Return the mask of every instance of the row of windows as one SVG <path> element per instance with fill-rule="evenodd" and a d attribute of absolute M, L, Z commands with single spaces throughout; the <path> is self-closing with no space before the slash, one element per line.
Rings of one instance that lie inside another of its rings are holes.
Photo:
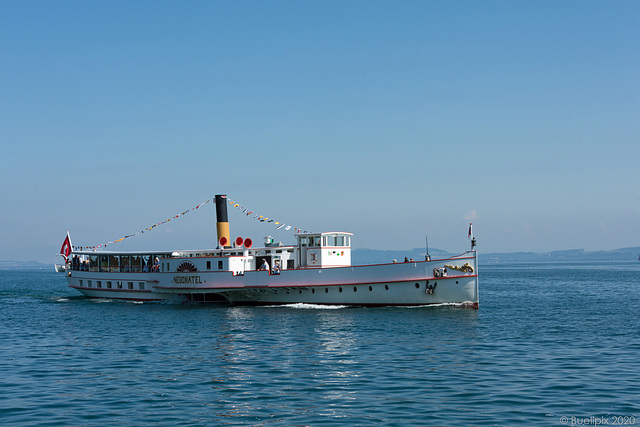
<path fill-rule="evenodd" d="M 163 258 L 169 258 L 171 254 L 162 254 L 139 255 L 91 255 L 82 260 L 79 256 L 74 256 L 71 263 L 71 269 L 78 271 L 107 272 L 150 272 L 159 271 L 160 268 L 156 259 Z M 266 256 L 283 253 L 283 249 L 265 251 Z M 169 271 L 169 262 L 160 264 L 162 268 L 160 271 Z M 223 270 L 223 261 L 218 259 L 217 264 L 217 270 Z M 211 271 L 212 261 L 206 261 L 206 269 Z M 224 253 L 230 256 L 241 256 L 243 252 L 232 253 Z M 293 253 L 292 248 L 285 252 Z M 198 254 L 190 254 L 186 257 L 191 257 Z M 203 254 L 208 256 L 212 256 L 215 254 Z"/>
<path fill-rule="evenodd" d="M 87 257 L 88 259 L 81 260 L 78 256 L 74 256 L 71 262 L 71 269 L 80 271 L 111 272 L 145 272 L 154 271 L 155 259 L 166 257 L 169 255 L 167 254 L 131 255 L 111 255 L 91 255 Z"/>
<path fill-rule="evenodd" d="M 95 288 L 100 289 L 112 289 L 145 290 L 145 282 L 137 282 L 137 288 L 135 287 L 134 282 L 128 282 L 116 281 L 114 287 L 112 281 L 106 281 L 103 288 L 103 281 L 95 281 Z M 94 287 L 93 280 L 87 280 L 87 287 L 90 288 Z M 79 282 L 79 286 L 84 287 L 84 280 L 80 278 Z"/>
<path fill-rule="evenodd" d="M 329 235 L 327 236 L 311 236 L 299 237 L 300 245 L 304 246 L 315 247 L 350 247 L 350 236 L 340 235 Z"/>
<path fill-rule="evenodd" d="M 170 268 L 170 263 L 168 262 L 163 262 L 159 264 L 161 268 L 160 271 L 164 272 L 168 272 L 172 271 Z M 217 261 L 217 269 L 219 270 L 223 270 L 224 264 L 222 260 Z M 206 261 L 206 270 L 211 270 L 212 268 L 212 262 L 210 261 Z"/>
<path fill-rule="evenodd" d="M 421 287 L 421 283 L 416 282 L 415 284 L 415 288 L 418 289 Z M 359 288 L 360 287 L 354 286 L 353 288 L 353 292 L 358 292 Z M 372 286 L 368 286 L 369 293 L 373 291 L 373 287 Z M 312 287 L 311 291 L 314 295 L 316 293 L 316 289 Z M 389 285 L 384 285 L 384 289 L 388 291 L 389 289 Z M 329 288 L 324 288 L 324 293 L 329 293 Z M 339 287 L 338 292 L 342 293 L 343 291 L 343 287 Z M 426 281 L 427 288 L 428 290 L 429 285 L 429 281 Z M 303 290 L 299 288 L 299 293 L 302 294 Z M 285 291 L 288 295 L 291 291 Z M 460 282 L 456 281 L 456 285 Z M 435 285 L 433 286 L 437 286 L 437 281 Z M 309 289 L 304 289 L 307 290 Z"/>
<path fill-rule="evenodd" d="M 353 292 L 358 292 L 359 288 L 360 287 L 354 286 L 353 288 Z M 372 286 L 368 286 L 369 293 L 373 291 L 373 287 Z M 343 287 L 338 287 L 338 292 L 342 293 L 343 291 Z M 316 289 L 311 287 L 311 291 L 314 295 L 316 293 Z M 329 288 L 324 288 L 324 293 L 329 293 Z M 389 285 L 385 285 L 384 287 L 388 292 L 389 288 Z M 415 283 L 416 288 L 417 288 L 421 287 L 419 283 Z M 303 290 L 299 288 L 299 293 L 302 294 Z M 287 291 L 288 294 L 291 291 Z M 304 289 L 307 290 L 309 289 Z"/>
<path fill-rule="evenodd" d="M 358 291 L 358 287 L 354 286 L 353 288 L 353 292 L 357 292 Z M 341 294 L 343 292 L 343 288 L 339 286 L 338 290 Z M 373 291 L 373 287 L 369 285 L 368 289 L 370 292 Z M 327 293 L 329 292 L 329 288 L 325 288 L 325 293 Z M 388 290 L 389 290 L 389 286 L 387 285 L 385 285 L 385 289 Z M 312 293 L 314 293 L 317 291 L 314 289 L 312 289 Z M 302 293 L 302 291 L 299 292 Z"/>

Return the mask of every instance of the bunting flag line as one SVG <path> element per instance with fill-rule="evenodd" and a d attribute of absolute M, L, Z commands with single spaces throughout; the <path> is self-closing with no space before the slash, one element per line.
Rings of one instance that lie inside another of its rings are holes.
<path fill-rule="evenodd" d="M 234 208 L 240 211 L 246 216 L 251 216 L 260 222 L 265 223 L 269 223 L 275 225 L 277 230 L 284 228 L 284 230 L 288 231 L 292 229 L 292 227 L 296 234 L 303 233 L 308 233 L 310 232 L 301 228 L 291 226 L 284 223 L 265 216 L 255 212 L 249 209 L 234 201 L 228 201 L 229 205 Z"/>
<path fill-rule="evenodd" d="M 96 250 L 107 246 L 108 245 L 118 243 L 128 238 L 139 235 L 152 230 L 159 226 L 171 221 L 179 218 L 192 211 L 196 210 L 202 206 L 210 202 L 215 204 L 215 200 L 210 199 L 188 210 L 182 212 L 176 215 L 158 223 L 150 226 L 142 230 L 125 236 L 118 239 L 94 246 L 74 247 L 75 250 Z M 277 230 L 283 229 L 287 231 L 293 229 L 296 234 L 304 233 L 308 233 L 310 232 L 301 228 L 295 227 L 254 212 L 242 206 L 234 201 L 229 201 L 231 207 L 238 209 L 246 216 L 251 216 L 261 222 L 275 225 Z"/>
<path fill-rule="evenodd" d="M 210 199 L 188 210 L 182 212 L 172 217 L 153 225 L 142 230 L 125 236 L 118 239 L 94 246 L 74 247 L 74 249 L 79 250 L 95 250 L 102 247 L 105 247 L 110 244 L 118 243 L 130 237 L 136 236 L 142 234 L 146 231 L 149 231 L 172 220 L 176 219 L 186 214 L 199 208 L 207 203 L 213 201 Z M 215 203 L 215 201 L 212 202 Z"/>

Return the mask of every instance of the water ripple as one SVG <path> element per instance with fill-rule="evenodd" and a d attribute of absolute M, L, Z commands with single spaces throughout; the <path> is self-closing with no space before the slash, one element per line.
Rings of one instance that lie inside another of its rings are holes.
<path fill-rule="evenodd" d="M 521 424 L 558 425 L 560 417 L 631 415 L 640 418 L 640 323 L 636 309 L 640 300 L 638 266 L 624 265 L 521 265 L 484 268 L 480 311 L 448 307 L 428 308 L 376 308 L 320 307 L 298 304 L 281 307 L 187 307 L 163 304 L 135 304 L 81 298 L 68 289 L 59 275 L 29 272 L 0 272 L 0 370 L 0 416 L 7 424 L 74 425 L 333 425 L 340 422 L 351 425 L 508 425 Z"/>

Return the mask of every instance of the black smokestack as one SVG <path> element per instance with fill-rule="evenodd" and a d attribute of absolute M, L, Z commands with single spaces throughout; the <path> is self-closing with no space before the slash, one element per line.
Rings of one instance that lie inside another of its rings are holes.
<path fill-rule="evenodd" d="M 215 198 L 216 209 L 217 225 L 216 223 L 218 243 L 222 247 L 231 247 L 231 242 L 228 219 L 227 210 L 227 200 L 226 195 L 216 195 Z"/>

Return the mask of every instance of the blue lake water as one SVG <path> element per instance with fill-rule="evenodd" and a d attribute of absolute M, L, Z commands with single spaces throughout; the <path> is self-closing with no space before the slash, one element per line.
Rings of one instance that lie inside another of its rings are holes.
<path fill-rule="evenodd" d="M 417 425 L 570 425 L 607 419 L 609 425 L 640 424 L 640 262 L 621 263 L 504 264 L 480 266 L 480 309 L 438 308 L 355 308 L 299 306 L 269 307 L 184 306 L 154 303 L 130 303 L 87 299 L 66 286 L 63 275 L 45 271 L 0 271 L 0 423 L 8 425 L 62 425 L 85 426 L 112 425 Z"/>

